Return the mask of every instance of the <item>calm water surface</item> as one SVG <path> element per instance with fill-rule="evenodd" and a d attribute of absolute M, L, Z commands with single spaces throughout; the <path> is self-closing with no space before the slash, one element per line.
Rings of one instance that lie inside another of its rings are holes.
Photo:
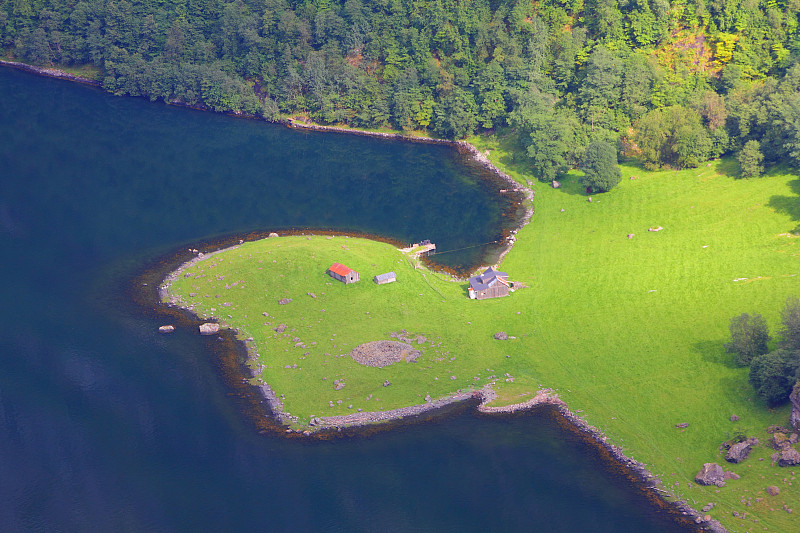
<path fill-rule="evenodd" d="M 599 465 L 592 451 L 559 430 L 547 417 L 527 415 L 511 420 L 489 420 L 465 414 L 367 438 L 305 443 L 257 433 L 230 398 L 201 339 L 183 330 L 165 338 L 154 332 L 159 323 L 141 314 L 124 291 L 125 283 L 156 258 L 174 249 L 219 236 L 280 227 L 307 226 L 365 230 L 405 241 L 430 238 L 447 250 L 493 241 L 500 233 L 506 201 L 489 194 L 495 189 L 449 149 L 347 136 L 302 133 L 268 125 L 105 95 L 97 90 L 0 68 L 0 322 L 0 530 L 5 531 L 551 531 L 681 531 L 670 519 L 649 506 L 637 489 Z M 480 247 L 441 260 L 461 264 L 475 262 Z"/>

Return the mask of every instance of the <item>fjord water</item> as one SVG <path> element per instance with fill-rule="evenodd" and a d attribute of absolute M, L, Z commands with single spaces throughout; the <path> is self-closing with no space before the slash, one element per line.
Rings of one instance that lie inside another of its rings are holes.
<path fill-rule="evenodd" d="M 202 340 L 189 330 L 159 337 L 156 320 L 137 308 L 124 288 L 147 264 L 172 250 L 220 236 L 281 227 L 308 226 L 366 231 L 406 241 L 428 238 L 451 250 L 494 240 L 500 232 L 505 200 L 450 148 L 341 135 L 306 133 L 260 123 L 107 95 L 95 89 L 0 68 L 0 322 L 0 530 L 5 531 L 565 531 L 677 531 L 682 529 L 648 503 L 637 489 L 603 466 L 592 449 L 563 431 L 549 417 L 531 414 L 506 420 L 478 418 L 468 413 L 364 438 L 309 442 L 258 434 L 228 393 Z M 453 256 L 452 261 L 475 262 L 476 256 Z"/>

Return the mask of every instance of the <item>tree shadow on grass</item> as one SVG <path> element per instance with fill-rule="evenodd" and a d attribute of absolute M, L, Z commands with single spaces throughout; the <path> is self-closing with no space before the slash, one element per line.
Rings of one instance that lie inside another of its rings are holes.
<path fill-rule="evenodd" d="M 789 182 L 789 186 L 794 196 L 786 196 L 776 195 L 771 197 L 767 205 L 776 211 L 776 212 L 789 215 L 794 222 L 800 222 L 800 179 L 796 179 Z M 791 231 L 795 234 L 800 233 L 800 223 Z"/>
<path fill-rule="evenodd" d="M 737 178 L 741 178 L 741 170 L 738 161 L 733 157 L 727 157 L 717 162 L 715 168 L 716 172 L 727 177 Z"/>
<path fill-rule="evenodd" d="M 740 368 L 734 361 L 734 354 L 728 353 L 723 346 L 725 341 L 721 339 L 718 341 L 704 341 L 693 344 L 694 352 L 700 355 L 703 360 L 714 364 L 718 364 L 730 368 Z"/>

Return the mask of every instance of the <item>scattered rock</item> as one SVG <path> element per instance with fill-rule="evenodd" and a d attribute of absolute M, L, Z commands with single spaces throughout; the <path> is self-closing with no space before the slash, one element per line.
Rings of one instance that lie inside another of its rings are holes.
<path fill-rule="evenodd" d="M 702 510 L 704 512 L 708 512 L 711 510 L 715 507 L 715 503 L 709 503 L 703 507 Z"/>
<path fill-rule="evenodd" d="M 724 473 L 722 467 L 715 463 L 705 463 L 702 468 L 695 477 L 695 481 L 699 484 L 704 485 L 715 485 L 721 487 L 725 485 L 724 478 Z"/>
<path fill-rule="evenodd" d="M 650 227 L 648 230 L 648 231 L 653 232 L 657 232 L 663 230 L 663 227 L 659 226 L 657 227 Z"/>
<path fill-rule="evenodd" d="M 427 339 L 423 336 L 422 335 L 418 335 L 416 341 L 417 344 L 419 345 L 425 343 Z"/>
<path fill-rule="evenodd" d="M 288 298 L 283 298 L 278 301 L 279 305 L 285 305 L 292 302 L 292 299 Z"/>
<path fill-rule="evenodd" d="M 501 331 L 494 334 L 494 339 L 499 340 L 506 340 L 508 339 L 508 335 L 504 332 Z"/>
<path fill-rule="evenodd" d="M 733 414 L 730 418 L 731 421 L 734 422 L 739 420 L 739 417 L 737 415 Z"/>
<path fill-rule="evenodd" d="M 334 389 L 336 390 L 340 390 L 345 387 L 345 383 L 344 380 L 334 380 Z"/>
<path fill-rule="evenodd" d="M 358 346 L 351 351 L 351 357 L 360 364 L 375 367 L 385 367 L 403 360 L 407 362 L 414 362 L 421 354 L 420 350 L 416 350 L 409 344 L 397 341 L 382 340 L 365 343 Z"/>
<path fill-rule="evenodd" d="M 560 211 L 561 212 L 565 212 L 565 209 L 562 208 Z"/>
<path fill-rule="evenodd" d="M 635 237 L 635 234 L 628 234 L 627 237 L 629 239 L 631 239 Z"/>
<path fill-rule="evenodd" d="M 781 449 L 791 445 L 788 438 L 785 433 L 779 432 L 775 432 L 770 440 L 771 445 L 776 449 Z"/>
<path fill-rule="evenodd" d="M 386 380 L 383 384 L 384 387 L 387 387 L 391 385 L 391 382 L 388 380 Z"/>
<path fill-rule="evenodd" d="M 726 461 L 733 463 L 738 463 L 746 459 L 751 451 L 752 447 L 758 444 L 758 438 L 752 437 L 744 441 L 733 445 L 732 444 L 725 457 Z"/>
<path fill-rule="evenodd" d="M 312 298 L 316 298 L 317 297 L 314 293 L 310 292 L 309 292 L 306 294 Z"/>
<path fill-rule="evenodd" d="M 158 328 L 158 332 L 165 334 L 172 333 L 175 331 L 175 327 L 172 325 L 163 325 Z"/>
<path fill-rule="evenodd" d="M 782 426 L 776 425 L 771 425 L 766 429 L 767 433 L 772 434 L 776 432 L 786 433 L 790 433 L 790 430 Z"/>
<path fill-rule="evenodd" d="M 680 423 L 675 425 L 676 428 L 685 428 L 689 427 L 689 423 Z"/>
<path fill-rule="evenodd" d="M 561 187 L 561 183 L 555 180 L 553 180 L 552 184 L 552 188 L 557 189 Z"/>
<path fill-rule="evenodd" d="M 215 323 L 205 323 L 199 326 L 199 331 L 201 335 L 212 335 L 218 332 L 220 328 L 219 324 Z"/>
<path fill-rule="evenodd" d="M 777 462 L 780 467 L 794 466 L 800 464 L 800 453 L 795 449 L 791 447 L 786 447 L 780 452 L 779 457 Z"/>
<path fill-rule="evenodd" d="M 776 486 L 767 486 L 765 490 L 768 495 L 772 496 L 776 496 L 780 493 L 780 489 Z"/>

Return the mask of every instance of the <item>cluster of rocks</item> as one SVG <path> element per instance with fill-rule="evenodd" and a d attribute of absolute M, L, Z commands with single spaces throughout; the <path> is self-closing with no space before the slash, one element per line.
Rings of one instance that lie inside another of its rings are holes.
<path fill-rule="evenodd" d="M 418 335 L 410 333 L 404 329 L 398 332 L 393 332 L 389 334 L 389 336 L 396 339 L 401 342 L 406 343 L 414 343 L 420 345 L 426 342 L 426 337 L 422 335 Z"/>
<path fill-rule="evenodd" d="M 772 437 L 770 441 L 770 445 L 778 451 L 771 456 L 773 464 L 783 467 L 795 466 L 800 464 L 800 454 L 795 446 L 800 439 L 797 433 L 791 432 L 786 428 L 775 426 L 771 426 L 768 431 L 772 433 Z"/>
<path fill-rule="evenodd" d="M 351 357 L 358 363 L 366 366 L 379 367 L 383 367 L 388 366 L 403 360 L 407 362 L 414 362 L 421 354 L 419 350 L 415 350 L 411 345 L 404 342 L 384 340 L 365 343 L 358 346 L 351 351 Z"/>

